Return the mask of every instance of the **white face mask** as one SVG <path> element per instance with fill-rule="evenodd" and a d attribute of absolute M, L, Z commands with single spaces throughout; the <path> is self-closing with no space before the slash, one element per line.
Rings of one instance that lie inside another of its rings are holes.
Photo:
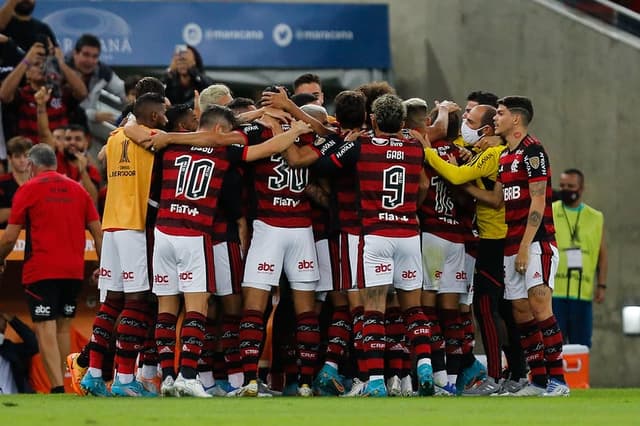
<path fill-rule="evenodd" d="M 5 337 L 4 333 L 0 333 L 0 346 L 2 345 L 5 339 Z"/>
<path fill-rule="evenodd" d="M 470 128 L 467 124 L 466 120 L 463 120 L 461 127 L 461 135 L 464 141 L 468 144 L 473 145 L 479 141 L 483 136 L 482 129 L 487 126 L 482 126 L 481 128 L 474 130 Z"/>

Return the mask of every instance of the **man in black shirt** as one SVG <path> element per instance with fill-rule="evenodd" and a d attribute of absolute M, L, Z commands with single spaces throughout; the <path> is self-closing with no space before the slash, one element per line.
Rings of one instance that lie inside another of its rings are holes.
<path fill-rule="evenodd" d="M 33 43 L 37 41 L 44 41 L 45 38 L 49 38 L 55 46 L 57 42 L 54 34 L 48 25 L 39 20 L 32 17 L 32 13 L 35 7 L 35 0 L 6 0 L 0 10 L 0 32 L 11 38 L 22 51 L 27 52 Z"/>

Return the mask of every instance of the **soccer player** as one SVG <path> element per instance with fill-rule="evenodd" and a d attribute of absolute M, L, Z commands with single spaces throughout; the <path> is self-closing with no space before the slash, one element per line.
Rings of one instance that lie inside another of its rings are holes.
<path fill-rule="evenodd" d="M 555 274 L 558 263 L 558 251 L 556 245 L 551 204 L 551 170 L 547 154 L 539 141 L 528 133 L 528 127 L 533 117 L 533 107 L 529 98 L 518 96 L 508 96 L 498 101 L 497 113 L 494 118 L 495 132 L 506 140 L 507 148 L 501 154 L 497 181 L 492 191 L 483 190 L 469 184 L 466 188 L 477 200 L 497 208 L 504 204 L 507 229 L 504 254 L 505 282 L 505 298 L 512 301 L 514 317 L 520 332 L 520 341 L 531 372 L 531 384 L 512 394 L 516 396 L 569 396 L 569 389 L 564 381 L 562 359 L 562 335 L 552 309 L 552 294 Z"/>
<path fill-rule="evenodd" d="M 504 215 L 504 206 L 496 209 L 482 203 L 476 203 L 476 213 L 480 237 L 474 282 L 474 310 L 480 329 L 487 358 L 488 377 L 479 381 L 477 366 L 463 371 L 464 383 L 473 383 L 473 389 L 465 389 L 464 395 L 487 395 L 500 391 L 515 392 L 522 387 L 525 370 L 524 359 L 519 341 L 519 334 L 513 318 L 511 302 L 504 299 L 504 270 L 503 263 L 504 241 L 507 231 Z M 471 181 L 478 187 L 484 189 L 492 189 L 497 179 L 500 155 L 506 146 L 502 145 L 490 147 L 476 154 L 468 163 L 458 166 L 450 163 L 441 158 L 432 150 L 426 150 L 426 161 L 446 180 L 458 186 Z M 462 133 L 466 146 L 473 146 L 483 138 L 494 135 L 494 117 L 497 109 L 489 105 L 477 105 L 469 111 L 462 125 Z M 510 371 L 511 377 L 503 383 L 501 390 L 498 384 L 502 371 L 499 335 L 506 334 L 501 331 L 503 320 L 508 338 L 504 348 Z"/>
<path fill-rule="evenodd" d="M 215 291 L 214 282 L 212 231 L 217 212 L 223 178 L 232 163 L 237 163 L 242 160 L 251 161 L 269 156 L 283 150 L 301 134 L 310 129 L 303 123 L 295 122 L 292 129 L 263 144 L 249 147 L 238 147 L 202 148 L 185 145 L 171 145 L 163 152 L 163 188 L 155 235 L 154 260 L 154 293 L 159 296 L 159 318 L 156 335 L 161 353 L 170 353 L 175 345 L 175 327 L 179 306 L 179 293 L 184 293 L 186 314 L 181 333 L 181 348 L 180 372 L 174 382 L 167 365 L 163 367 L 162 393 L 206 397 L 210 397 L 197 377 L 197 368 L 203 342 L 209 295 Z M 232 111 L 221 106 L 212 106 L 203 112 L 200 121 L 200 129 L 216 132 L 220 130 L 228 132 L 234 127 L 234 117 Z"/>
<path fill-rule="evenodd" d="M 345 144 L 336 154 L 323 160 L 317 167 L 333 167 L 339 169 L 355 166 L 359 192 L 359 209 L 361 216 L 364 239 L 363 255 L 364 289 L 361 293 L 364 301 L 363 343 L 369 374 L 369 380 L 363 392 L 363 396 L 386 396 L 387 392 L 384 380 L 384 363 L 385 341 L 384 314 L 389 286 L 393 285 L 396 289 L 413 352 L 417 361 L 419 392 L 423 395 L 434 393 L 427 322 L 420 303 L 420 296 L 422 284 L 422 266 L 417 218 L 417 206 L 423 202 L 428 183 L 422 167 L 424 155 L 422 146 L 416 141 L 402 138 L 401 131 L 405 117 L 405 110 L 400 99 L 394 95 L 383 95 L 374 101 L 371 115 L 374 137 L 360 137 L 358 141 Z"/>
<path fill-rule="evenodd" d="M 108 349 L 116 319 L 121 316 L 117 327 L 116 354 L 117 373 L 111 389 L 111 394 L 123 396 L 146 396 L 151 395 L 134 376 L 136 358 L 143 346 L 151 318 L 151 314 L 147 299 L 150 288 L 147 261 L 147 240 L 145 232 L 147 210 L 154 159 L 154 154 L 127 139 L 123 129 L 118 129 L 108 140 L 106 147 L 108 189 L 102 226 L 105 234 L 100 268 L 99 287 L 106 295 L 94 322 L 91 344 L 89 368 L 80 385 L 90 393 L 97 396 L 108 396 L 109 392 L 102 378 L 102 368 L 103 358 Z M 166 123 L 164 98 L 157 94 L 149 93 L 138 98 L 134 107 L 134 114 L 138 123 L 147 128 L 163 127 Z"/>

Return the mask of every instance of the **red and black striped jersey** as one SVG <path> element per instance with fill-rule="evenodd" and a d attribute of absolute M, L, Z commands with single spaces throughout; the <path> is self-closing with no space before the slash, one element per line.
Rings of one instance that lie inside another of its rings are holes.
<path fill-rule="evenodd" d="M 334 135 L 329 139 L 333 142 L 321 145 L 320 150 L 321 155 L 317 162 L 313 165 L 312 172 L 320 176 L 326 176 L 330 178 L 331 186 L 331 195 L 337 210 L 337 217 L 338 227 L 341 232 L 357 235 L 361 234 L 362 228 L 359 210 L 358 187 L 355 165 L 351 159 L 348 164 L 343 164 L 343 158 L 349 158 L 350 151 L 359 151 L 359 142 L 355 141 L 344 142 L 341 135 Z"/>
<path fill-rule="evenodd" d="M 304 192 L 308 182 L 309 172 L 307 168 L 292 169 L 280 154 L 275 154 L 268 158 L 253 162 L 250 168 L 250 172 L 253 183 L 250 196 L 254 211 L 252 217 L 275 227 L 292 228 L 306 227 L 311 226 L 311 209 L 309 201 Z M 253 122 L 238 128 L 246 136 L 247 146 L 259 144 L 267 140 L 273 136 L 272 131 L 259 123 Z M 288 130 L 288 126 L 283 126 L 283 130 Z"/>
<path fill-rule="evenodd" d="M 546 153 L 540 142 L 533 136 L 527 135 L 514 150 L 505 149 L 501 155 L 497 181 L 502 182 L 505 207 L 505 220 L 508 227 L 505 245 L 505 256 L 517 254 L 527 223 L 531 201 L 529 190 L 529 184 L 535 182 L 546 181 L 547 185 L 545 194 L 546 202 L 542 222 L 537 231 L 533 241 L 547 241 L 555 244 L 555 231 L 552 212 L 552 189 L 550 164 Z"/>
<path fill-rule="evenodd" d="M 363 233 L 391 237 L 406 237 L 418 235 L 417 205 L 420 177 L 423 172 L 424 150 L 418 141 L 409 139 L 360 137 L 359 157 L 356 166 L 359 189 L 360 212 L 362 219 Z"/>
<path fill-rule="evenodd" d="M 435 235 L 448 241 L 456 243 L 464 243 L 466 231 L 462 223 L 461 210 L 452 189 L 447 181 L 436 173 L 431 167 L 427 166 L 426 170 L 430 183 L 426 198 L 420 209 L 421 230 Z M 459 161 L 459 149 L 452 143 L 445 140 L 439 140 L 431 143 L 432 148 L 436 149 L 440 158 L 448 161 L 449 155 L 453 155 Z"/>
<path fill-rule="evenodd" d="M 34 95 L 35 91 L 29 84 L 18 89 L 15 101 L 17 105 L 17 115 L 18 119 L 17 126 L 17 133 L 22 136 L 29 138 L 35 144 L 40 142 L 37 123 L 37 115 L 36 104 Z M 49 129 L 54 130 L 61 127 L 65 127 L 69 124 L 68 116 L 69 110 L 68 106 L 71 100 L 69 95 L 64 91 L 62 97 L 52 97 L 47 104 L 47 113 L 49 120 Z"/>
<path fill-rule="evenodd" d="M 224 176 L 219 197 L 219 202 L 216 216 L 214 220 L 212 235 L 212 239 L 215 244 L 222 242 L 239 242 L 238 226 L 237 220 L 243 216 L 243 178 L 240 167 L 232 165 Z"/>
<path fill-rule="evenodd" d="M 163 157 L 162 186 L 159 210 L 156 223 L 156 227 L 164 233 L 171 235 L 189 236 L 212 235 L 214 218 L 216 217 L 219 198 L 224 174 L 229 168 L 231 163 L 238 163 L 243 155 L 244 149 L 236 146 L 213 148 L 208 147 L 204 148 L 181 145 L 171 145 L 164 152 Z"/>

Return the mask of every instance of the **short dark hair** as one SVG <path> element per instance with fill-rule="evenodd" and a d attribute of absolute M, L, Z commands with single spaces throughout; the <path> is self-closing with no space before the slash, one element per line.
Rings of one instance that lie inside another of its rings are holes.
<path fill-rule="evenodd" d="M 502 98 L 498 100 L 498 105 L 504 105 L 510 112 L 518 114 L 523 118 L 524 124 L 525 126 L 529 124 L 532 120 L 534 112 L 531 100 L 526 97 L 513 95 L 515 96 L 507 96 Z"/>
<path fill-rule="evenodd" d="M 195 47 L 191 45 L 187 45 L 187 49 L 188 49 L 192 52 L 194 56 L 195 66 L 198 70 L 198 71 L 203 72 L 204 70 L 204 66 L 201 54 L 199 52 Z"/>
<path fill-rule="evenodd" d="M 237 124 L 235 116 L 232 110 L 226 106 L 216 105 L 214 104 L 207 107 L 205 111 L 201 115 L 199 124 L 201 129 L 208 129 L 217 124 L 223 124 L 225 121 L 231 128 L 236 127 Z"/>
<path fill-rule="evenodd" d="M 342 128 L 355 129 L 359 128 L 364 124 L 366 113 L 366 98 L 362 92 L 348 90 L 340 92 L 334 99 L 336 118 Z"/>
<path fill-rule="evenodd" d="M 497 109 L 498 103 L 498 97 L 494 93 L 481 91 L 472 91 L 467 97 L 467 101 L 471 101 L 476 102 L 479 104 L 483 104 L 492 106 Z"/>
<path fill-rule="evenodd" d="M 576 168 L 570 168 L 563 171 L 564 174 L 568 174 L 577 175 L 579 178 L 580 186 L 582 187 L 584 184 L 584 175 L 582 171 Z"/>
<path fill-rule="evenodd" d="M 256 105 L 254 100 L 244 97 L 237 97 L 232 100 L 227 106 L 227 107 L 233 111 L 238 110 L 245 109 Z"/>
<path fill-rule="evenodd" d="M 301 93 L 291 96 L 291 100 L 299 107 L 301 107 L 305 105 L 313 102 L 317 100 L 316 96 L 310 93 Z"/>
<path fill-rule="evenodd" d="M 155 93 L 161 95 L 163 99 L 165 96 L 165 87 L 162 81 L 155 77 L 147 76 L 140 79 L 135 85 L 135 90 L 136 98 L 149 93 Z"/>
<path fill-rule="evenodd" d="M 140 116 L 148 114 L 150 105 L 151 106 L 160 104 L 164 104 L 164 97 L 157 93 L 146 93 L 136 99 L 133 110 L 134 115 L 139 119 L 142 117 Z"/>
<path fill-rule="evenodd" d="M 176 104 L 167 108 L 166 114 L 167 120 L 166 129 L 169 131 L 179 131 L 179 123 L 183 120 L 187 113 L 192 110 L 192 107 L 187 104 Z"/>
<path fill-rule="evenodd" d="M 101 50 L 101 44 L 99 39 L 95 35 L 91 34 L 83 34 L 77 39 L 74 49 L 77 53 L 85 46 L 94 47 L 99 49 L 97 50 Z"/>
<path fill-rule="evenodd" d="M 358 86 L 355 90 L 363 93 L 366 99 L 366 109 L 367 115 L 370 115 L 372 111 L 372 105 L 375 100 L 379 97 L 385 94 L 396 94 L 395 90 L 388 82 L 384 81 L 376 81 Z"/>
<path fill-rule="evenodd" d="M 88 134 L 89 132 L 87 127 L 81 124 L 73 123 L 69 123 L 65 128 L 65 130 L 70 131 L 80 131 L 84 133 L 84 134 Z"/>
<path fill-rule="evenodd" d="M 7 154 L 10 156 L 18 155 L 27 153 L 33 145 L 32 141 L 30 139 L 23 136 L 15 136 L 7 141 L 6 145 L 7 149 Z"/>
<path fill-rule="evenodd" d="M 294 89 L 294 91 L 300 86 L 304 84 L 316 83 L 320 85 L 321 87 L 321 81 L 319 76 L 315 74 L 311 73 L 305 73 L 300 76 L 295 80 L 293 85 Z"/>

